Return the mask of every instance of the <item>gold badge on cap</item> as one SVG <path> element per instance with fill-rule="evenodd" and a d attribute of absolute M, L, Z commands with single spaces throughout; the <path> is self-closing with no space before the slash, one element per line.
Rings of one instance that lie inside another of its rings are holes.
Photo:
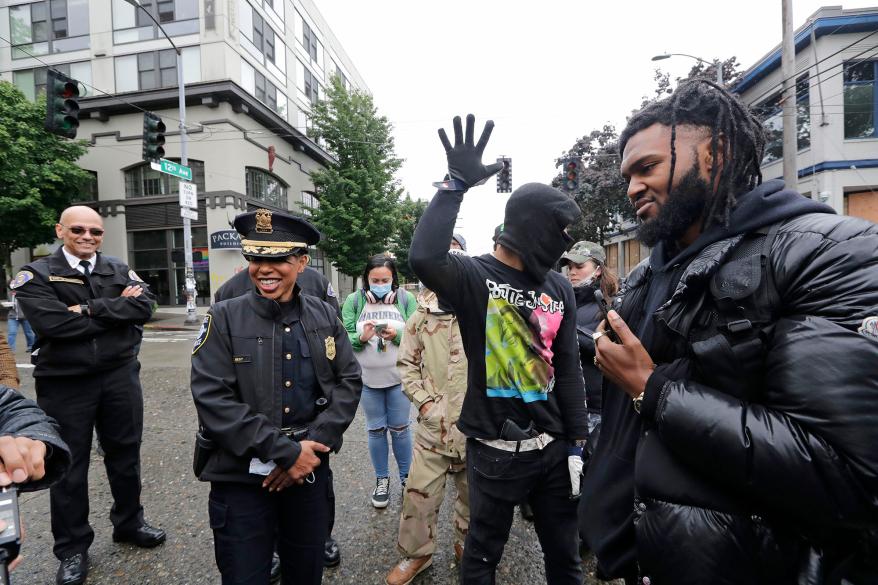
<path fill-rule="evenodd" d="M 330 336 L 325 338 L 325 347 L 326 357 L 330 360 L 334 360 L 336 353 L 336 347 L 334 337 Z"/>
<path fill-rule="evenodd" d="M 259 209 L 255 212 L 256 226 L 256 232 L 270 234 L 273 232 L 272 223 L 272 211 L 265 209 Z"/>

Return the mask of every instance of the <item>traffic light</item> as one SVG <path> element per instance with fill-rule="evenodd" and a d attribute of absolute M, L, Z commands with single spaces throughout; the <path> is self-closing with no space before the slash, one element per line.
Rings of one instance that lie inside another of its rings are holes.
<path fill-rule="evenodd" d="M 579 190 L 580 180 L 580 161 L 576 158 L 568 158 L 563 164 L 563 173 L 562 188 L 568 192 L 573 193 Z"/>
<path fill-rule="evenodd" d="M 166 127 L 161 118 L 150 112 L 145 112 L 143 122 L 143 152 L 142 159 L 149 161 L 157 161 L 163 158 L 165 154 L 164 148 Z"/>
<path fill-rule="evenodd" d="M 497 193 L 512 193 L 511 172 L 511 158 L 507 157 L 499 157 L 496 162 L 502 163 L 503 166 L 499 172 L 497 178 Z"/>
<path fill-rule="evenodd" d="M 46 130 L 53 134 L 68 138 L 75 138 L 79 124 L 78 118 L 79 106 L 77 99 L 80 95 L 77 81 L 50 68 L 47 72 L 47 83 L 46 90 L 47 94 L 46 117 L 44 126 Z"/>

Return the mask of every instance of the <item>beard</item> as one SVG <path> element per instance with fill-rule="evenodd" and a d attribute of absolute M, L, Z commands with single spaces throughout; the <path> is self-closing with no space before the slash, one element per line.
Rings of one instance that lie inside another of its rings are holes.
<path fill-rule="evenodd" d="M 695 164 L 670 192 L 666 203 L 662 205 L 656 217 L 643 223 L 638 229 L 636 238 L 646 246 L 652 248 L 661 241 L 678 241 L 693 224 L 701 219 L 708 199 L 712 195 L 709 183 L 701 177 L 699 170 Z"/>

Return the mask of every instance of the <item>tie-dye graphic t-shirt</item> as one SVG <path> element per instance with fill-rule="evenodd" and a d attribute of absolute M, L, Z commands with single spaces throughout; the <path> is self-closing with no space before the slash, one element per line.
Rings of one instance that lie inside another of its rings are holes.
<path fill-rule="evenodd" d="M 581 438 L 585 436 L 585 398 L 575 332 L 575 302 L 569 283 L 559 274 L 551 271 L 543 283 L 535 283 L 531 277 L 500 262 L 490 254 L 476 258 L 458 257 L 451 259 L 460 272 L 460 294 L 449 299 L 457 311 L 469 363 L 468 389 L 458 427 L 468 436 L 489 439 L 499 438 L 503 423 L 508 419 L 525 429 L 532 421 L 537 429 L 557 437 Z"/>
<path fill-rule="evenodd" d="M 572 287 L 561 274 L 550 270 L 540 282 L 525 271 L 517 270 L 488 255 L 471 257 L 448 253 L 448 246 L 463 196 L 463 192 L 440 192 L 433 199 L 418 224 L 409 255 L 410 264 L 424 284 L 453 307 L 458 317 L 468 363 L 468 385 L 458 427 L 466 436 L 484 439 L 499 439 L 505 421 L 510 420 L 523 429 L 533 423 L 536 430 L 570 440 L 586 439 L 587 431 L 584 386 L 576 334 L 576 305 Z"/>

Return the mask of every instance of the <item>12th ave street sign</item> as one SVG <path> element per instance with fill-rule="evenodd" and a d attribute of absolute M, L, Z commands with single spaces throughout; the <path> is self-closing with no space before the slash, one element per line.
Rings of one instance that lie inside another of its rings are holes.
<path fill-rule="evenodd" d="M 182 179 L 189 181 L 192 179 L 192 173 L 191 168 L 162 158 L 159 163 L 151 162 L 151 168 L 157 171 L 175 176 Z"/>

